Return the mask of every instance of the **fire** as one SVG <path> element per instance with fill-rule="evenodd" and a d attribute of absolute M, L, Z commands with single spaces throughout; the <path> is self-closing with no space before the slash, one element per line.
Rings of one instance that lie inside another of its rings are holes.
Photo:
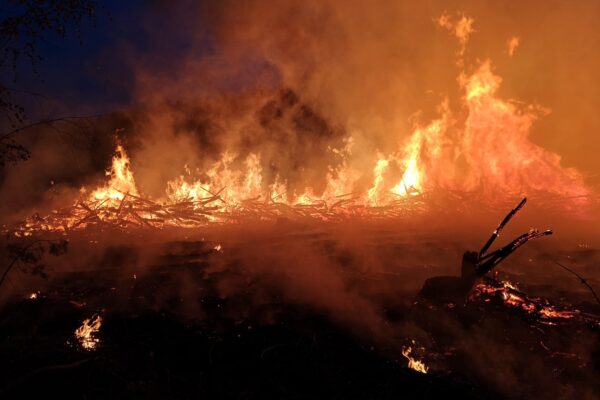
<path fill-rule="evenodd" d="M 512 57 L 513 56 L 515 51 L 519 45 L 520 43 L 520 39 L 517 37 L 512 37 L 508 40 L 507 44 L 508 48 L 508 53 L 509 57 Z"/>
<path fill-rule="evenodd" d="M 330 148 L 332 156 L 341 161 L 322 171 L 328 182 L 317 191 L 312 182 L 303 182 L 303 186 L 295 184 L 293 190 L 284 173 L 272 173 L 260 150 L 243 155 L 231 149 L 224 151 L 219 160 L 207 169 L 192 171 L 186 166 L 185 173 L 167 182 L 164 197 L 156 199 L 142 197 L 136 185 L 130 160 L 123 146 L 118 142 L 111 166 L 107 171 L 107 182 L 79 200 L 73 208 L 56 212 L 47 218 L 38 217 L 27 220 L 15 235 L 26 236 L 37 230 L 64 231 L 85 227 L 92 223 L 109 222 L 122 227 L 135 226 L 167 226 L 192 227 L 212 222 L 235 220 L 247 215 L 263 218 L 305 215 L 326 219 L 347 215 L 380 215 L 384 212 L 399 215 L 389 210 L 410 208 L 414 198 L 435 193 L 462 193 L 477 192 L 488 205 L 506 198 L 539 193 L 560 198 L 564 207 L 588 204 L 590 193 L 578 171 L 561 166 L 559 156 L 531 142 L 529 136 L 531 126 L 546 110 L 534 105 L 525 106 L 515 101 L 501 98 L 497 95 L 503 79 L 494 72 L 490 59 L 468 67 L 464 61 L 464 53 L 470 37 L 474 32 L 474 20 L 463 15 L 456 19 L 445 14 L 434 21 L 457 38 L 460 48 L 458 55 L 460 100 L 457 110 L 446 97 L 438 107 L 438 117 L 431 121 L 416 123 L 412 133 L 392 132 L 406 140 L 399 140 L 396 148 L 381 149 L 375 154 L 364 154 L 354 146 L 354 138 L 350 134 L 342 148 Z M 514 36 L 509 42 L 509 54 L 513 53 L 520 41 Z"/>
<path fill-rule="evenodd" d="M 90 198 L 97 201 L 106 202 L 122 201 L 127 194 L 138 195 L 138 192 L 130 165 L 130 160 L 125 150 L 121 144 L 117 142 L 115 153 L 112 159 L 111 168 L 106 171 L 106 175 L 110 178 L 106 185 L 98 188 L 91 193 Z"/>
<path fill-rule="evenodd" d="M 84 320 L 81 326 L 75 330 L 75 336 L 82 348 L 89 350 L 94 350 L 97 346 L 99 342 L 99 338 L 95 337 L 100 328 L 102 323 L 102 319 L 100 315 L 96 315 Z"/>
<path fill-rule="evenodd" d="M 374 205 L 380 205 L 384 201 L 379 197 L 381 196 L 382 188 L 385 182 L 383 175 L 389 164 L 388 159 L 380 158 L 377 162 L 373 171 L 374 177 L 373 186 L 369 190 L 367 196 L 369 200 L 369 204 Z"/>
<path fill-rule="evenodd" d="M 473 25 L 475 20 L 464 15 L 463 15 L 454 23 L 452 17 L 445 13 L 435 20 L 439 26 L 447 30 L 458 39 L 460 45 L 458 53 L 459 56 L 463 56 L 470 36 L 474 31 Z"/>
<path fill-rule="evenodd" d="M 556 310 L 554 307 L 546 306 L 539 311 L 540 317 L 548 319 L 570 319 L 574 317 L 577 313 L 576 311 L 568 310 Z"/>
<path fill-rule="evenodd" d="M 533 297 L 529 297 L 520 291 L 516 285 L 508 281 L 500 281 L 495 284 L 481 282 L 475 288 L 473 294 L 469 297 L 473 300 L 478 298 L 482 295 L 493 297 L 499 294 L 504 304 L 510 307 L 519 309 L 530 315 L 540 318 L 542 320 L 564 320 L 573 318 L 578 314 L 578 310 L 561 310 L 552 305 L 548 304 L 539 298 Z M 489 302 L 489 299 L 484 300 Z"/>
<path fill-rule="evenodd" d="M 420 175 L 415 158 L 410 158 L 407 168 L 404 174 L 403 174 L 401 182 L 392 189 L 392 192 L 399 195 L 404 196 L 411 194 L 416 195 L 419 193 L 420 183 Z"/>
<path fill-rule="evenodd" d="M 425 374 L 428 372 L 428 367 L 421 361 L 414 358 L 410 356 L 412 349 L 410 346 L 405 346 L 407 347 L 403 347 L 402 352 L 403 356 L 408 360 L 408 367 L 418 372 Z"/>
<path fill-rule="evenodd" d="M 178 178 L 167 183 L 167 201 L 175 202 L 183 200 L 197 201 L 218 194 L 221 210 L 225 210 L 229 207 L 237 205 L 248 199 L 260 197 L 263 193 L 262 186 L 262 173 L 259 154 L 250 154 L 244 161 L 244 167 L 240 170 L 233 168 L 232 164 L 236 161 L 237 155 L 227 152 L 222 155 L 221 160 L 214 164 L 205 174 L 207 178 L 207 182 L 199 181 L 189 183 L 183 175 Z"/>
<path fill-rule="evenodd" d="M 205 173 L 207 179 L 191 183 L 181 178 L 168 183 L 169 199 L 197 198 L 198 194 L 218 193 L 223 202 L 223 209 L 235 208 L 248 199 L 261 199 L 268 202 L 276 195 L 277 201 L 289 205 L 307 205 L 322 202 L 329 204 L 336 202 L 339 198 L 351 194 L 356 204 L 366 207 L 390 206 L 399 197 L 411 197 L 440 188 L 456 191 L 484 191 L 489 199 L 538 191 L 551 193 L 566 197 L 586 198 L 589 194 L 578 171 L 562 167 L 558 156 L 532 143 L 528 138 L 530 127 L 543 109 L 535 106 L 520 107 L 515 101 L 500 99 L 497 94 L 503 79 L 494 73 L 491 61 L 483 61 L 469 73 L 464 66 L 464 50 L 474 30 L 474 20 L 463 15 L 456 19 L 444 14 L 436 20 L 437 24 L 451 32 L 458 40 L 461 71 L 459 75 L 459 82 L 462 93 L 462 109 L 452 111 L 446 98 L 439 107 L 440 117 L 429 123 L 416 126 L 409 139 L 396 149 L 378 152 L 374 158 L 369 178 L 371 184 L 361 190 L 360 181 L 364 181 L 365 174 L 357 171 L 353 163 L 355 156 L 352 146 L 333 151 L 343 159 L 342 168 L 330 168 L 326 189 L 321 193 L 316 193 L 308 182 L 302 194 L 291 193 L 286 190 L 287 182 L 278 177 L 270 183 L 264 177 L 260 154 L 251 154 L 244 160 L 242 168 L 234 169 L 233 164 L 240 161 L 235 154 L 226 151 L 220 161 Z M 520 40 L 514 37 L 509 40 L 509 51 L 512 56 Z"/>
<path fill-rule="evenodd" d="M 526 299 L 525 295 L 521 293 L 516 285 L 508 281 L 499 281 L 497 286 L 480 282 L 475 288 L 473 299 L 475 298 L 480 294 L 484 294 L 489 296 L 493 296 L 499 293 L 505 305 L 513 307 L 520 308 L 529 313 L 535 312 L 537 308 L 536 305 Z"/>

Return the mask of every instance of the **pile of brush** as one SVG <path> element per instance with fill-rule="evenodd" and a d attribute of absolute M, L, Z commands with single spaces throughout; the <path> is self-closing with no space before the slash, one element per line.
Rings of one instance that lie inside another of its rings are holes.
<path fill-rule="evenodd" d="M 45 216 L 33 215 L 15 226 L 5 228 L 5 233 L 19 237 L 24 237 L 46 232 L 59 232 L 66 233 L 91 227 L 128 229 L 133 228 L 162 228 L 171 227 L 190 228 L 203 226 L 209 223 L 221 223 L 240 222 L 252 220 L 276 220 L 281 218 L 295 220 L 337 221 L 352 217 L 377 218 L 399 217 L 426 211 L 426 204 L 416 196 L 409 198 L 401 198 L 383 206 L 364 206 L 357 197 L 346 196 L 331 204 L 322 200 L 291 205 L 272 199 L 248 199 L 234 205 L 226 203 L 217 192 L 208 197 L 193 201 L 189 200 L 161 203 L 139 196 L 124 192 L 121 199 L 107 199 L 99 200 L 81 199 L 71 206 L 56 210 Z"/>

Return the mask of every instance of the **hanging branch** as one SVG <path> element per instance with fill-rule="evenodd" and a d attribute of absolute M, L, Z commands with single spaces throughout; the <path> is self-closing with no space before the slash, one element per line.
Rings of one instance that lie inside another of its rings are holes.
<path fill-rule="evenodd" d="M 5 133 L 0 136 L 0 140 L 5 140 L 10 137 L 20 132 L 37 126 L 44 125 L 51 125 L 58 122 L 72 122 L 72 120 L 97 118 L 103 115 L 97 115 L 81 116 L 68 116 L 56 118 L 42 120 L 31 123 L 17 128 Z"/>
<path fill-rule="evenodd" d="M 66 253 L 68 242 L 63 239 L 54 240 L 52 239 L 39 239 L 31 242 L 25 246 L 18 250 L 0 277 L 0 287 L 1 287 L 9 273 L 13 268 L 21 262 L 30 263 L 37 263 L 42 256 L 42 254 L 37 255 L 33 253 L 36 249 L 36 246 L 47 244 L 49 248 L 37 248 L 38 250 L 43 252 L 47 251 L 49 254 L 57 256 Z M 36 271 L 34 268 L 34 274 Z"/>

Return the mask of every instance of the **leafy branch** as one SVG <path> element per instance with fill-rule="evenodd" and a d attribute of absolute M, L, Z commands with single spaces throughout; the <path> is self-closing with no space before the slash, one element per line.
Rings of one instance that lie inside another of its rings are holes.
<path fill-rule="evenodd" d="M 11 271 L 16 267 L 23 272 L 39 276 L 45 279 L 48 277 L 45 271 L 45 265 L 41 263 L 45 254 L 49 254 L 53 256 L 59 256 L 66 253 L 68 248 L 68 241 L 64 239 L 59 239 L 55 240 L 49 239 L 44 240 L 40 239 L 31 242 L 24 246 L 13 244 L 8 246 L 8 252 L 13 255 L 11 260 L 0 277 L 0 288 Z"/>

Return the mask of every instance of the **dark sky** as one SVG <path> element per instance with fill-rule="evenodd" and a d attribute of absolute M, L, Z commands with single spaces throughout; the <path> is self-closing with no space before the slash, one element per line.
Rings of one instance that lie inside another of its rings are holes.
<path fill-rule="evenodd" d="M 106 112 L 130 103 L 134 78 L 133 64 L 142 61 L 148 69 L 166 70 L 170 63 L 176 63 L 182 54 L 190 54 L 192 30 L 196 35 L 203 30 L 196 24 L 190 26 L 188 18 L 178 18 L 177 14 L 185 11 L 187 7 L 171 7 L 168 2 L 144 0 L 107 0 L 102 2 L 95 21 L 85 19 L 79 36 L 72 28 L 64 38 L 52 33 L 46 35 L 37 48 L 43 59 L 34 69 L 29 60 L 22 58 L 17 69 L 16 82 L 12 82 L 12 72 L 5 84 L 12 88 L 38 93 L 44 96 L 18 95 L 18 101 L 26 106 L 27 115 L 31 120 L 58 115 L 86 115 Z M 206 36 L 205 46 L 200 46 L 195 42 L 194 52 L 207 53 L 211 52 L 210 38 Z"/>

